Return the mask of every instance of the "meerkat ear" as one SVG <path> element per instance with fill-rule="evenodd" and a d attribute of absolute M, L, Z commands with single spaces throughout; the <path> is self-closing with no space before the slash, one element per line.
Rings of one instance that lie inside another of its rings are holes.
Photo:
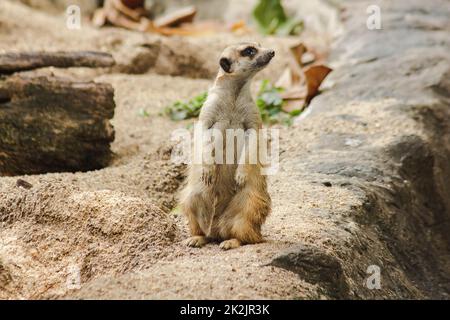
<path fill-rule="evenodd" d="M 223 70 L 228 73 L 232 72 L 231 71 L 231 61 L 229 59 L 225 58 L 221 58 L 220 61 L 220 65 Z"/>

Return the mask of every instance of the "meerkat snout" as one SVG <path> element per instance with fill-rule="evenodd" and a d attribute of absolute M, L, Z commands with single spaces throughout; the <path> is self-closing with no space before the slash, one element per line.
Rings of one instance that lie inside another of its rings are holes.
<path fill-rule="evenodd" d="M 227 47 L 222 53 L 219 62 L 223 74 L 226 74 L 236 76 L 251 76 L 265 67 L 266 67 L 275 55 L 275 50 L 261 47 L 258 43 L 247 42 L 245 43 L 241 43 Z"/>
<path fill-rule="evenodd" d="M 267 50 L 256 59 L 256 65 L 259 67 L 265 67 L 271 60 L 275 55 L 275 51 L 271 49 Z"/>

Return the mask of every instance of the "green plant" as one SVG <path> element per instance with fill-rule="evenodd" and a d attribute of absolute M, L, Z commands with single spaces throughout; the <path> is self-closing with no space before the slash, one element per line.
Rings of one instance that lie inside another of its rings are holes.
<path fill-rule="evenodd" d="M 263 122 L 270 124 L 280 123 L 291 126 L 293 118 L 301 113 L 301 110 L 295 110 L 291 112 L 285 112 L 283 109 L 284 102 L 281 93 L 285 90 L 282 88 L 273 86 L 268 80 L 263 80 L 256 98 L 256 104 L 260 112 Z M 166 107 L 163 113 L 175 121 L 198 117 L 201 109 L 207 97 L 207 92 L 204 92 L 195 97 L 187 102 L 177 101 L 171 106 Z M 191 123 L 187 126 L 190 127 Z"/>
<path fill-rule="evenodd" d="M 280 1 L 281 0 L 259 0 L 253 11 L 253 17 L 257 24 L 260 30 L 264 34 L 291 35 L 299 34 L 303 28 L 303 23 L 300 19 L 292 18 L 287 16 Z"/>
<path fill-rule="evenodd" d="M 164 114 L 170 117 L 172 120 L 177 121 L 183 120 L 196 117 L 199 115 L 201 108 L 206 100 L 207 96 L 207 92 L 203 92 L 187 102 L 177 101 L 172 105 L 165 108 L 164 110 Z"/>
<path fill-rule="evenodd" d="M 144 108 L 140 108 L 138 112 L 139 116 L 144 117 L 149 117 L 150 115 Z"/>
<path fill-rule="evenodd" d="M 293 117 L 297 116 L 302 112 L 299 110 L 295 110 L 291 112 L 286 112 L 282 109 L 284 102 L 281 93 L 285 90 L 282 88 L 273 86 L 268 80 L 263 80 L 256 99 L 256 103 L 259 109 L 263 122 L 271 124 L 282 123 L 288 126 L 292 124 Z"/>

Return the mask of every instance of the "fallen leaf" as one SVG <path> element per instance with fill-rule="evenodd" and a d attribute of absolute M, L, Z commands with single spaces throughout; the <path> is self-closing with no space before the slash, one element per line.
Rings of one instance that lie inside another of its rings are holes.
<path fill-rule="evenodd" d="M 302 43 L 299 43 L 289 48 L 296 61 L 301 67 L 302 65 L 302 59 L 303 55 L 307 52 L 307 50 L 306 46 Z"/>
<path fill-rule="evenodd" d="M 293 83 L 293 77 L 291 68 L 287 67 L 280 76 L 275 84 L 276 87 L 287 88 L 288 88 L 292 87 Z"/>
<path fill-rule="evenodd" d="M 129 8 L 133 9 L 140 8 L 144 7 L 145 1 L 146 0 L 121 0 L 122 3 Z"/>
<path fill-rule="evenodd" d="M 307 49 L 302 43 L 298 43 L 290 48 L 290 54 L 288 58 L 289 65 L 288 67 L 290 75 L 290 81 L 287 81 L 287 78 L 279 80 L 284 82 L 285 85 L 282 87 L 289 88 L 292 86 L 296 86 L 302 83 L 304 79 L 304 74 L 301 68 L 302 66 L 301 60 Z M 282 76 L 287 77 L 283 74 Z M 285 72 L 286 74 L 286 69 Z"/>
<path fill-rule="evenodd" d="M 181 36 L 199 36 L 211 34 L 215 33 L 221 30 L 221 27 L 216 24 L 217 23 L 204 21 L 204 22 L 192 24 L 188 23 L 183 24 L 179 27 L 174 28 L 170 27 L 155 27 L 147 31 L 156 32 L 168 36 L 178 35 Z"/>
<path fill-rule="evenodd" d="M 250 30 L 246 25 L 245 21 L 241 20 L 236 22 L 235 22 L 230 25 L 228 29 L 229 31 L 234 32 L 243 32 L 245 33 L 250 31 Z"/>
<path fill-rule="evenodd" d="M 301 59 L 301 63 L 303 67 L 304 66 L 313 63 L 316 59 L 315 55 L 311 52 L 305 52 L 302 57 Z"/>
<path fill-rule="evenodd" d="M 130 30 L 145 32 L 158 33 L 167 36 L 179 35 L 180 36 L 193 36 L 206 35 L 222 31 L 227 31 L 227 28 L 215 22 L 210 22 L 206 21 L 199 23 L 192 23 L 197 11 L 195 7 L 191 6 L 180 9 L 170 14 L 161 17 L 155 20 L 151 20 L 147 18 L 148 14 L 144 6 L 144 0 L 105 0 L 103 7 L 96 11 L 92 20 L 93 24 L 98 27 L 104 26 L 107 23 Z M 241 25 L 243 29 L 246 25 Z"/>
<path fill-rule="evenodd" d="M 317 95 L 320 86 L 322 82 L 326 77 L 332 70 L 332 69 L 326 66 L 322 65 L 316 65 L 308 68 L 305 72 L 306 81 L 307 87 L 307 95 L 305 101 L 308 105 L 312 98 Z"/>
<path fill-rule="evenodd" d="M 299 112 L 303 110 L 305 106 L 305 101 L 307 94 L 305 86 L 297 86 L 289 89 L 281 93 L 280 95 L 283 100 L 283 105 L 282 109 L 284 112 L 291 113 L 295 111 Z"/>
<path fill-rule="evenodd" d="M 284 101 L 282 109 L 284 112 L 291 113 L 296 111 L 300 111 L 299 112 L 303 110 L 305 105 L 305 100 L 303 99 L 296 99 L 294 100 L 284 100 Z"/>
<path fill-rule="evenodd" d="M 197 12 L 196 8 L 192 6 L 177 10 L 174 12 L 158 18 L 155 20 L 154 24 L 156 28 L 176 27 L 184 23 L 192 23 L 195 16 Z"/>
<path fill-rule="evenodd" d="M 105 0 L 105 9 L 113 7 L 118 11 L 128 18 L 129 18 L 137 22 L 145 15 L 144 0 Z"/>
<path fill-rule="evenodd" d="M 107 20 L 106 14 L 104 9 L 102 8 L 95 10 L 92 20 L 92 22 L 95 27 L 100 27 L 105 25 Z"/>
<path fill-rule="evenodd" d="M 282 96 L 283 100 L 292 100 L 305 99 L 307 95 L 306 88 L 303 86 L 296 86 L 298 87 L 291 88 L 281 93 L 281 98 Z"/>
<path fill-rule="evenodd" d="M 144 2 L 140 1 L 105 0 L 103 7 L 95 12 L 92 21 L 95 26 L 100 27 L 104 25 L 108 22 L 112 25 L 132 30 L 141 31 L 146 31 L 151 21 L 144 16 L 146 12 L 144 7 L 131 8 L 126 5 L 137 5 Z"/>

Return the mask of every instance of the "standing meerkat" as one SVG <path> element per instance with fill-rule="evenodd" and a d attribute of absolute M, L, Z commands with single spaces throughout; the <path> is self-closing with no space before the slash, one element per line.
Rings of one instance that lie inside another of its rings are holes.
<path fill-rule="evenodd" d="M 254 164 L 248 161 L 248 157 L 243 161 L 235 161 L 241 157 L 239 147 L 234 148 L 234 136 L 232 150 L 234 159 L 233 163 L 219 164 L 192 164 L 189 169 L 188 182 L 181 196 L 181 207 L 188 220 L 191 236 L 186 241 L 186 245 L 194 247 L 200 247 L 211 241 L 221 241 L 220 248 L 227 250 L 238 247 L 242 244 L 250 244 L 262 242 L 261 227 L 271 210 L 271 200 L 267 189 L 266 176 L 261 173 L 262 164 L 259 158 Z M 254 75 L 268 65 L 275 54 L 274 50 L 262 48 L 258 43 L 241 43 L 226 48 L 221 55 L 219 72 L 203 106 L 199 118 L 200 125 L 205 131 L 212 130 L 217 130 L 223 134 L 223 149 L 227 150 L 226 140 L 227 131 L 239 130 L 245 133 L 246 139 L 251 129 L 258 134 L 263 125 L 258 109 L 250 94 L 250 84 Z"/>

